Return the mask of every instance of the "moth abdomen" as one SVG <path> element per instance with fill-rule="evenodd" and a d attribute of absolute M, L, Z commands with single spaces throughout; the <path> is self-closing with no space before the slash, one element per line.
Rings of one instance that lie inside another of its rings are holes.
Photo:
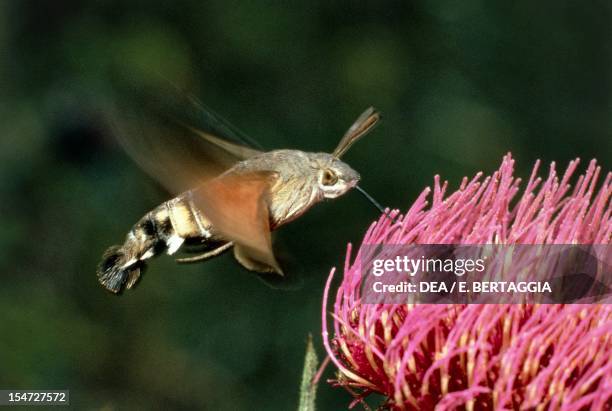
<path fill-rule="evenodd" d="M 102 260 L 99 264 L 97 274 L 99 282 L 107 289 L 114 293 L 119 293 L 125 288 L 132 288 L 140 277 L 145 267 L 145 260 L 162 252 L 166 246 L 158 231 L 159 227 L 152 218 L 151 213 L 147 213 L 130 231 L 127 236 L 123 245 L 116 245 L 109 247 L 103 255 Z"/>
<path fill-rule="evenodd" d="M 128 233 L 123 244 L 112 246 L 106 250 L 98 267 L 97 274 L 99 282 L 107 289 L 114 293 L 118 293 L 125 289 L 130 289 L 137 283 L 146 266 L 145 261 L 164 252 L 170 255 L 175 254 L 187 240 L 206 246 L 215 246 L 216 244 L 211 237 L 210 230 L 210 224 L 195 208 L 189 196 L 179 196 L 162 204 L 148 213 L 136 223 Z"/>
<path fill-rule="evenodd" d="M 145 263 L 139 260 L 131 264 L 127 264 L 129 260 L 129 255 L 124 246 L 115 245 L 108 248 L 104 254 L 101 263 L 99 264 L 97 273 L 99 282 L 108 290 L 114 293 L 119 293 L 125 288 L 130 288 L 136 283 L 145 267 Z"/>

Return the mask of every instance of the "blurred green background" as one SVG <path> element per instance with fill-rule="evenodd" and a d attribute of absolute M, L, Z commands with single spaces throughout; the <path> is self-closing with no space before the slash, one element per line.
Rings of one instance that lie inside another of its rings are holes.
<path fill-rule="evenodd" d="M 158 74 L 184 87 L 268 148 L 296 148 L 312 151 L 331 151 L 344 131 L 364 108 L 373 104 L 383 112 L 384 123 L 344 157 L 362 176 L 362 185 L 384 205 L 405 209 L 437 173 L 456 187 L 462 176 L 495 169 L 504 153 L 511 151 L 517 160 L 517 173 L 525 177 L 536 158 L 565 164 L 573 157 L 598 158 L 609 171 L 612 149 L 612 5 L 606 1 L 528 1 L 506 2 L 464 1 L 298 2 L 181 0 L 177 1 L 5 1 L 0 2 L 0 309 L 0 389 L 69 388 L 74 409 L 157 409 L 282 410 L 295 409 L 306 338 L 312 331 L 321 357 L 320 308 L 323 285 L 331 266 L 342 266 L 347 242 L 357 243 L 378 212 L 355 193 L 318 206 L 281 233 L 306 274 L 301 289 L 276 291 L 239 268 L 229 255 L 201 265 L 177 266 L 168 256 L 154 260 L 138 288 L 117 298 L 97 285 L 95 268 L 105 247 L 119 242 L 140 216 L 169 197 L 123 153 L 105 124 L 100 107 L 111 98 L 109 72 L 126 73 L 152 83 Z M 346 391 L 321 384 L 318 402 L 320 410 L 344 409 L 350 398 Z M 331 366 L 323 378 L 332 378 Z"/>

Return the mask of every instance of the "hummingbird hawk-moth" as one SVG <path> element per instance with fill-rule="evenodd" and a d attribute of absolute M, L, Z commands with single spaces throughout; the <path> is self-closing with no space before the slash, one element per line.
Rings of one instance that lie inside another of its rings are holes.
<path fill-rule="evenodd" d="M 131 288 L 137 283 L 148 259 L 162 253 L 172 255 L 187 245 L 200 247 L 201 254 L 192 257 L 178 258 L 177 262 L 195 262 L 207 260 L 232 248 L 235 259 L 249 271 L 284 274 L 272 251 L 271 231 L 299 217 L 321 200 L 338 198 L 354 187 L 367 196 L 357 185 L 360 175 L 341 159 L 348 149 L 375 126 L 380 118 L 379 113 L 371 107 L 364 111 L 346 132 L 332 153 L 319 153 L 288 149 L 265 151 L 233 142 L 237 140 L 250 141 L 227 122 L 191 98 L 190 105 L 197 109 L 197 115 L 205 126 L 198 129 L 165 112 L 157 111 L 155 121 L 136 121 L 137 127 L 118 127 L 118 135 L 122 144 L 137 163 L 176 196 L 145 214 L 129 231 L 122 245 L 116 245 L 107 249 L 97 270 L 98 281 L 108 290 L 115 293 Z"/>

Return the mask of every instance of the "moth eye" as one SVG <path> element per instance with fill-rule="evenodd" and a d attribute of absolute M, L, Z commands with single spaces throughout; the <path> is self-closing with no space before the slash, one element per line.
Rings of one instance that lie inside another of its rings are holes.
<path fill-rule="evenodd" d="M 328 186 L 334 185 L 338 180 L 338 176 L 331 170 L 328 169 L 324 171 L 324 172 L 322 180 L 322 184 Z"/>

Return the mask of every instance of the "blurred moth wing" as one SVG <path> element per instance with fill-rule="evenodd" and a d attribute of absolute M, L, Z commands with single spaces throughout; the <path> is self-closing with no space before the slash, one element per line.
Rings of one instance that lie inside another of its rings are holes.
<path fill-rule="evenodd" d="M 251 172 L 244 174 L 225 174 L 208 182 L 195 192 L 197 206 L 206 212 L 206 216 L 221 235 L 234 243 L 234 254 L 239 263 L 251 271 L 264 272 L 275 272 L 284 275 L 274 256 L 271 238 L 269 208 L 269 196 L 271 187 L 277 177 L 276 172 L 262 172 Z"/>
<path fill-rule="evenodd" d="M 195 98 L 186 96 L 182 98 L 176 97 L 177 92 L 168 91 L 169 95 L 175 96 L 174 104 L 161 104 L 169 100 L 148 96 L 131 96 L 135 101 L 129 106 L 139 107 L 139 111 L 113 110 L 111 121 L 119 143 L 138 165 L 172 194 L 178 194 L 198 186 L 204 182 L 221 174 L 238 162 L 262 153 L 261 151 L 238 143 L 244 141 L 246 137 L 234 133 L 234 128 L 222 118 L 200 105 Z"/>
<path fill-rule="evenodd" d="M 333 153 L 333 156 L 340 159 L 349 149 L 353 144 L 372 130 L 378 123 L 381 117 L 380 113 L 373 107 L 369 107 L 361 114 L 349 128 L 341 139 Z"/>
<path fill-rule="evenodd" d="M 256 149 L 241 145 L 233 143 L 197 129 L 192 127 L 185 126 L 189 129 L 195 134 L 214 146 L 224 150 L 229 154 L 234 156 L 237 159 L 244 160 L 255 156 L 262 153 L 262 151 Z"/>

